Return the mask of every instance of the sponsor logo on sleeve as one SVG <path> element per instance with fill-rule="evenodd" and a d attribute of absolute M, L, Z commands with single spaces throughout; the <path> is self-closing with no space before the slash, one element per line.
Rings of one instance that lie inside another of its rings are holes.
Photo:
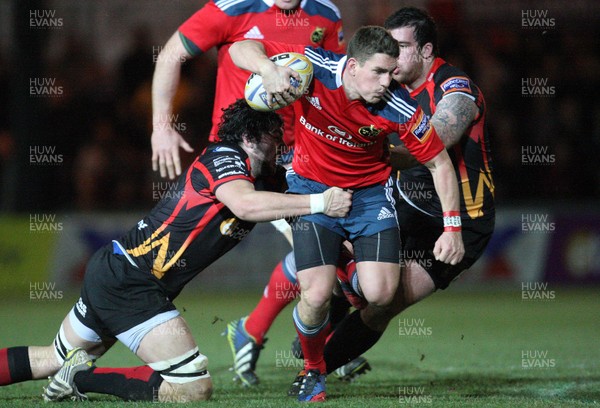
<path fill-rule="evenodd" d="M 215 147 L 214 152 L 230 152 L 237 153 L 237 151 L 231 148 L 222 146 L 220 146 L 216 148 Z"/>
<path fill-rule="evenodd" d="M 230 176 L 237 175 L 246 175 L 247 171 L 247 165 L 243 162 L 239 156 L 226 156 L 213 159 L 213 165 L 217 174 L 217 179 L 219 180 Z"/>
<path fill-rule="evenodd" d="M 470 89 L 469 79 L 465 77 L 452 77 L 443 82 L 440 86 L 444 94 L 452 92 L 461 91 L 471 93 L 471 87 Z"/>
<path fill-rule="evenodd" d="M 422 143 L 424 143 L 430 135 L 432 130 L 428 117 L 421 111 L 418 119 L 411 129 L 411 133 Z"/>
<path fill-rule="evenodd" d="M 213 166 L 218 167 L 229 164 L 233 164 L 240 167 L 245 167 L 244 164 L 239 156 L 224 156 L 226 157 L 221 157 L 214 159 L 213 160 Z"/>

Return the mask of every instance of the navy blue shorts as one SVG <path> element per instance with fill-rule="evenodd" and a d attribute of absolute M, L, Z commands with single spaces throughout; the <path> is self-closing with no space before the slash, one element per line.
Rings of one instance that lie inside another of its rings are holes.
<path fill-rule="evenodd" d="M 318 224 L 352 242 L 358 237 L 371 236 L 385 230 L 393 228 L 398 228 L 398 224 L 394 200 L 392 196 L 392 183 L 391 178 L 386 185 L 374 185 L 362 188 L 353 189 L 352 207 L 347 217 L 341 218 L 335 218 L 322 214 L 314 214 L 301 217 L 300 219 Z M 322 193 L 330 187 L 326 185 L 303 177 L 288 169 L 287 177 L 288 187 L 288 193 L 303 194 L 315 194 Z"/>

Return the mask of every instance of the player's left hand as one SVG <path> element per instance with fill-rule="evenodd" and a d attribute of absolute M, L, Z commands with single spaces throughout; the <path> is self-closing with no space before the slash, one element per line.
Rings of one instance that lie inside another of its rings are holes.
<path fill-rule="evenodd" d="M 438 239 L 435 244 L 433 252 L 436 260 L 449 264 L 454 265 L 458 264 L 463 258 L 465 251 L 461 232 L 452 232 L 448 231 L 443 233 Z"/>

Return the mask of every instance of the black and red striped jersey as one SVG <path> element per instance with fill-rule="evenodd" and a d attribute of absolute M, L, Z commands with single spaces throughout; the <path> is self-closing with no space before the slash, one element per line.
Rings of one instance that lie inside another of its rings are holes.
<path fill-rule="evenodd" d="M 240 220 L 222 203 L 215 197 L 215 192 L 221 185 L 234 180 L 246 180 L 255 184 L 255 180 L 251 175 L 250 160 L 242 148 L 235 144 L 217 143 L 209 146 L 204 151 L 170 189 L 148 215 L 139 221 L 137 225 L 117 241 L 113 241 L 113 252 L 125 256 L 134 270 L 153 275 L 160 280 L 171 299 L 178 295 L 185 285 L 200 272 L 235 246 L 251 231 L 256 223 Z"/>
<path fill-rule="evenodd" d="M 437 104 L 444 98 L 454 94 L 461 94 L 473 100 L 480 111 L 458 143 L 447 150 L 454 166 L 459 184 L 460 196 L 461 216 L 466 219 L 494 216 L 494 195 L 493 166 L 489 138 L 485 122 L 486 106 L 483 95 L 475 83 L 462 71 L 440 58 L 436 58 L 425 82 L 411 93 L 429 118 L 435 113 Z M 422 211 L 434 216 L 442 216 L 441 203 L 436 193 L 431 174 L 425 166 L 420 165 L 409 169 L 399 172 L 397 187 L 404 199 Z"/>

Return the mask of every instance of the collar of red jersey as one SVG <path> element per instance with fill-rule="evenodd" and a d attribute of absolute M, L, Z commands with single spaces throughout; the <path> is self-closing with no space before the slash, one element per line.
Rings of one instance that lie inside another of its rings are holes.
<path fill-rule="evenodd" d="M 267 6 L 272 7 L 274 4 L 275 6 L 275 0 L 262 0 Z M 304 8 L 305 5 L 308 0 L 302 0 L 299 6 L 299 8 Z"/>

